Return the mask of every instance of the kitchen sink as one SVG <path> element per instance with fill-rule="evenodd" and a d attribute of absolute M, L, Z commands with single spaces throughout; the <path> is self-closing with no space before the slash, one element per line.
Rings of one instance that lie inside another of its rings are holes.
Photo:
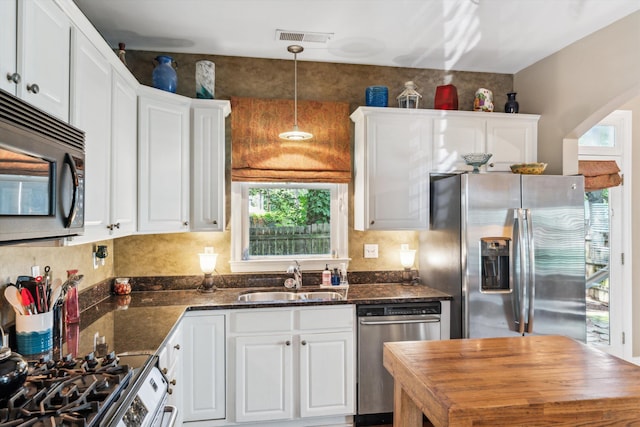
<path fill-rule="evenodd" d="M 321 300 L 324 301 L 337 301 L 344 300 L 344 296 L 338 292 L 328 291 L 314 291 L 305 293 L 306 300 L 313 301 Z"/>
<path fill-rule="evenodd" d="M 266 292 L 261 291 L 257 292 L 249 292 L 238 295 L 238 301 L 243 302 L 291 302 L 314 301 L 337 301 L 344 300 L 344 296 L 337 292 L 327 291 L 292 292 L 286 291 L 272 291 Z"/>

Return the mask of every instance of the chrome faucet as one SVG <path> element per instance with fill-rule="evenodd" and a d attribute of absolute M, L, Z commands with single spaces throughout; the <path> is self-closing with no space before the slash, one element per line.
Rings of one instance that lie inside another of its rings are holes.
<path fill-rule="evenodd" d="M 302 273 L 300 265 L 297 260 L 294 260 L 295 264 L 290 265 L 287 270 L 287 274 L 293 274 L 293 279 L 287 279 L 285 282 L 285 287 L 290 288 L 301 289 L 302 285 Z"/>

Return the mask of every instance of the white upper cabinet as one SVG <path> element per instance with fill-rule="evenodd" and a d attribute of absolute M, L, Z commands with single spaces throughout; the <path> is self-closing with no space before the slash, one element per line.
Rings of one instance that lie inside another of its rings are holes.
<path fill-rule="evenodd" d="M 461 154 L 488 152 L 493 154 L 487 165 L 481 168 L 481 172 L 499 172 L 510 171 L 510 165 L 516 163 L 533 162 L 537 161 L 537 129 L 538 115 L 472 112 L 464 111 L 360 107 L 350 116 L 355 123 L 354 229 L 360 230 L 428 229 L 429 193 L 429 174 L 435 172 L 471 171 L 472 167 L 465 164 Z"/>
<path fill-rule="evenodd" d="M 505 114 L 498 116 L 492 115 L 487 121 L 487 136 L 486 151 L 493 154 L 492 158 L 488 161 L 488 171 L 511 171 L 510 165 L 520 163 L 537 162 L 537 125 L 539 116 L 535 115 Z"/>
<path fill-rule="evenodd" d="M 17 20 L 16 66 L 14 72 L 19 75 L 15 93 L 21 98 L 35 106 L 65 121 L 69 120 L 69 77 L 70 35 L 71 23 L 65 13 L 51 0 L 30 0 L 26 1 L 18 1 Z M 2 47 L 12 49 L 12 45 Z"/>
<path fill-rule="evenodd" d="M 438 111 L 434 121 L 434 134 L 432 150 L 434 172 L 471 171 L 472 167 L 466 165 L 461 155 L 468 153 L 492 153 L 491 157 L 486 165 L 479 168 L 483 172 L 510 172 L 510 165 L 516 163 L 535 162 L 537 158 L 537 127 L 539 115 L 452 111 Z"/>
<path fill-rule="evenodd" d="M 110 177 L 111 158 L 110 154 L 111 140 L 111 68 L 108 62 L 83 34 L 76 31 L 73 36 L 72 63 L 73 74 L 71 124 L 85 132 L 85 151 L 86 173 L 85 201 L 85 236 L 74 240 L 79 242 L 93 238 L 100 239 L 108 236 Z"/>
<path fill-rule="evenodd" d="M 468 168 L 460 154 L 471 153 L 479 153 L 484 152 L 486 144 L 485 123 L 484 119 L 477 117 L 452 117 L 448 115 L 441 117 L 435 117 L 433 120 L 434 126 L 433 141 L 432 145 L 433 167 L 433 171 L 441 171 L 464 170 Z"/>
<path fill-rule="evenodd" d="M 189 187 L 190 183 L 189 158 L 189 129 L 190 99 L 182 96 L 147 87 L 141 86 L 139 90 L 138 119 L 138 233 L 153 233 L 189 231 Z"/>
<path fill-rule="evenodd" d="M 87 170 L 85 198 L 85 235 L 73 239 L 73 243 L 84 243 L 132 234 L 135 230 L 136 219 L 137 137 L 137 99 L 135 78 L 124 76 L 117 72 L 94 44 L 81 31 L 75 30 L 73 34 L 72 52 L 71 123 L 85 132 L 85 150 Z"/>
<path fill-rule="evenodd" d="M 114 69 L 112 73 L 112 82 L 111 91 L 112 95 L 111 116 L 111 157 L 112 161 L 110 183 L 111 192 L 110 213 L 108 228 L 111 237 L 119 237 L 132 234 L 136 231 L 137 217 L 137 95 L 136 91 L 137 83 L 129 74 L 120 74 Z"/>
<path fill-rule="evenodd" d="M 17 0 L 2 0 L 0 3 L 0 46 L 3 46 L 0 50 L 0 88 L 14 95 L 16 94 L 17 86 L 14 80 L 14 76 L 17 72 L 17 59 L 16 55 L 17 39 Z"/>
<path fill-rule="evenodd" d="M 361 107 L 350 116 L 356 124 L 355 131 L 354 166 L 355 170 L 354 193 L 354 226 L 356 230 L 424 229 L 428 227 L 429 190 L 429 172 L 431 168 L 430 142 L 432 137 L 432 124 L 430 120 L 425 120 L 417 114 L 420 110 L 405 110 L 389 108 Z"/>
<path fill-rule="evenodd" d="M 191 101 L 191 119 L 192 125 L 191 134 L 191 231 L 223 231 L 225 226 L 225 119 L 231 112 L 229 101 L 207 100 L 200 99 Z"/>

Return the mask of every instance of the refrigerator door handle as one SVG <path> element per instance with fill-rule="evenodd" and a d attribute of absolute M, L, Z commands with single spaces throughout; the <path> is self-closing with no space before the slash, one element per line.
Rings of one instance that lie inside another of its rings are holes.
<path fill-rule="evenodd" d="M 528 312 L 527 333 L 533 333 L 534 311 L 535 289 L 535 261 L 534 240 L 532 218 L 530 209 L 525 209 L 527 225 L 527 241 L 528 263 Z"/>
<path fill-rule="evenodd" d="M 516 301 L 516 313 L 518 318 L 516 328 L 520 334 L 525 334 L 526 314 L 527 288 L 526 284 L 527 270 L 524 224 L 524 213 L 523 209 L 517 208 L 515 211 L 514 227 L 513 234 L 516 241 L 515 247 L 517 248 L 519 261 L 519 267 L 518 282 L 516 285 L 517 292 Z"/>

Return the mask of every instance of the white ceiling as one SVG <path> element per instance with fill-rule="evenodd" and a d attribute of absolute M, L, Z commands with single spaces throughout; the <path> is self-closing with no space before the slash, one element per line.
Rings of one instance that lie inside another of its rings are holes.
<path fill-rule="evenodd" d="M 640 1 L 636 0 L 73 0 L 114 48 L 123 41 L 127 49 L 281 59 L 292 59 L 286 48 L 289 44 L 301 44 L 306 50 L 297 56 L 300 61 L 312 61 L 513 74 L 581 38 L 615 21 L 640 9 Z M 332 33 L 327 43 L 282 41 L 276 39 L 277 29 L 298 32 Z"/>

